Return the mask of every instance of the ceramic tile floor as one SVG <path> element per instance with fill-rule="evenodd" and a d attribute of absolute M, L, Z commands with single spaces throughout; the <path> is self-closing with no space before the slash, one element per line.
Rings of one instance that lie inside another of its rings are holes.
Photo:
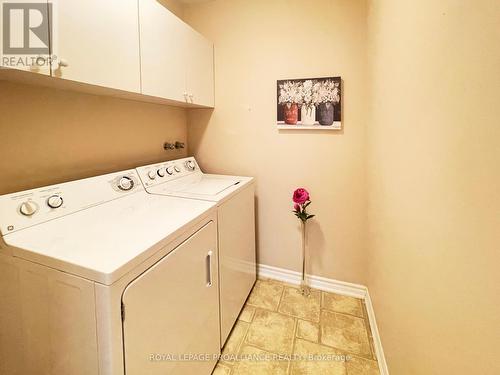
<path fill-rule="evenodd" d="M 212 375 L 275 375 L 286 374 L 297 375 L 301 374 L 322 375 L 380 375 L 376 359 L 364 301 L 356 298 L 342 296 L 317 290 L 313 290 L 309 297 L 303 297 L 297 287 L 272 280 L 261 279 L 257 281 L 222 352 L 223 356 Z"/>

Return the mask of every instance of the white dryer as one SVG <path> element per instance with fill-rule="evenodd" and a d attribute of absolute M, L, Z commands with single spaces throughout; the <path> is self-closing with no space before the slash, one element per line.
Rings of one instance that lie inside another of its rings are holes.
<path fill-rule="evenodd" d="M 146 193 L 135 170 L 123 172 L 6 195 L 0 197 L 0 373 L 12 375 L 79 375 L 210 374 L 220 353 L 216 216 L 215 204 L 211 202 L 154 196 Z M 197 361 L 185 360 L 201 354 L 206 356 Z"/>
<path fill-rule="evenodd" d="M 220 294 L 221 316 L 221 347 L 223 346 L 256 280 L 255 221 L 255 185 L 253 177 L 246 177 L 206 174 L 202 172 L 194 157 L 164 162 L 137 168 L 138 173 L 148 193 L 171 197 L 180 197 L 194 200 L 215 202 L 217 206 Z"/>

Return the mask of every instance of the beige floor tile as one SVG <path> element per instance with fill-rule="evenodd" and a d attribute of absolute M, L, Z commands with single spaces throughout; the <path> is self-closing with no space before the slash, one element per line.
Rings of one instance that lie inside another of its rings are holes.
<path fill-rule="evenodd" d="M 377 360 L 376 355 L 374 343 L 373 337 L 371 336 L 369 336 L 369 340 L 371 352 L 372 353 L 371 357 L 373 360 Z"/>
<path fill-rule="evenodd" d="M 352 297 L 339 295 L 331 293 L 322 292 L 322 308 L 332 311 L 349 314 L 360 317 L 364 318 L 362 300 Z"/>
<path fill-rule="evenodd" d="M 297 339 L 294 346 L 294 355 L 307 358 L 310 356 L 321 357 L 307 360 L 292 361 L 290 375 L 345 375 L 346 371 L 345 360 L 341 353 L 335 349 L 314 343 L 309 342 L 301 339 Z"/>
<path fill-rule="evenodd" d="M 252 321 L 255 311 L 255 307 L 250 306 L 246 305 L 242 310 L 238 318 L 239 320 L 250 323 Z"/>
<path fill-rule="evenodd" d="M 298 320 L 297 332 L 296 337 L 315 342 L 318 342 L 319 334 L 319 328 L 318 324 L 311 322 L 303 320 Z"/>
<path fill-rule="evenodd" d="M 303 319 L 315 322 L 319 322 L 320 312 L 320 292 L 312 290 L 310 296 L 304 296 L 301 294 L 299 289 L 288 287 L 286 287 L 279 307 L 279 312 Z"/>
<path fill-rule="evenodd" d="M 378 365 L 374 356 L 369 323 L 363 301 L 313 290 L 310 298 L 303 297 L 297 288 L 277 281 L 259 279 L 239 317 L 237 322 L 223 350 L 223 354 L 227 356 L 257 355 L 264 359 L 259 361 L 245 359 L 233 360 L 224 358 L 214 370 L 213 375 L 267 375 L 324 375 L 378 375 Z M 306 360 L 298 361 L 296 357 L 290 362 L 275 359 L 276 354 L 292 355 L 329 355 L 331 360 Z M 346 363 L 341 356 L 351 352 L 350 357 Z"/>
<path fill-rule="evenodd" d="M 212 375 L 230 375 L 231 373 L 231 368 L 224 365 L 220 363 L 219 362 L 212 373 Z"/>
<path fill-rule="evenodd" d="M 368 318 L 365 318 L 365 325 L 368 335 L 369 345 L 370 343 L 371 357 L 374 360 L 378 359 L 376 357 L 374 342 L 370 326 Z"/>
<path fill-rule="evenodd" d="M 362 304 L 363 316 L 365 321 L 365 325 L 368 335 L 371 352 L 372 353 L 371 357 L 373 360 L 377 360 L 375 352 L 373 336 L 372 335 L 370 323 L 365 302 L 363 300 Z"/>
<path fill-rule="evenodd" d="M 365 320 L 369 321 L 367 320 L 369 320 L 368 315 L 366 304 L 363 300 L 362 305 L 362 307 Z"/>
<path fill-rule="evenodd" d="M 252 356 L 252 358 L 244 359 L 240 360 L 235 366 L 233 373 L 235 375 L 286 375 L 287 373 L 289 362 L 282 360 L 275 360 L 272 354 L 251 346 L 246 345 L 241 348 L 241 356 Z"/>
<path fill-rule="evenodd" d="M 347 371 L 348 375 L 380 375 L 379 367 L 376 361 L 361 358 L 352 356 L 350 360 L 346 362 Z"/>
<path fill-rule="evenodd" d="M 249 327 L 249 323 L 241 321 L 237 321 L 227 340 L 225 345 L 222 351 L 223 357 L 223 362 L 228 363 L 232 362 L 231 357 L 236 356 L 239 352 L 240 348 L 242 344 Z"/>
<path fill-rule="evenodd" d="M 283 284 L 272 281 L 262 280 L 257 280 L 255 285 L 248 299 L 247 304 L 275 311 L 277 310 L 279 304 L 283 289 Z"/>
<path fill-rule="evenodd" d="M 321 333 L 321 343 L 333 347 L 366 357 L 371 357 L 371 352 L 364 320 L 353 316 L 336 313 L 325 310 L 322 310 L 320 327 Z"/>
<path fill-rule="evenodd" d="M 250 344 L 267 351 L 280 354 L 287 354 L 291 353 L 295 331 L 295 319 L 278 313 L 265 310 L 257 309 L 252 323 L 251 324 L 247 334 L 246 343 Z"/>

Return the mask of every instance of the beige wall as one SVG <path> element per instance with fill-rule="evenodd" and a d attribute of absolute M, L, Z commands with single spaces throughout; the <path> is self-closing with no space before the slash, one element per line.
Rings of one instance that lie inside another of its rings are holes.
<path fill-rule="evenodd" d="M 368 281 L 391 374 L 472 374 L 491 375 L 500 373 L 500 221 L 500 121 L 499 90 L 500 86 L 500 9 L 497 0 L 425 0 L 421 1 L 375 0 L 370 2 L 369 25 L 372 90 L 370 94 L 371 114 L 368 121 L 369 221 L 370 275 Z"/>
<path fill-rule="evenodd" d="M 216 48 L 216 108 L 212 113 L 205 111 L 191 112 L 188 118 L 190 150 L 198 157 L 202 167 L 211 172 L 248 174 L 257 178 L 258 224 L 258 259 L 260 263 L 300 271 L 300 240 L 299 223 L 291 211 L 291 195 L 295 187 L 303 186 L 310 190 L 313 202 L 309 210 L 318 216 L 310 225 L 310 248 L 312 262 L 310 270 L 313 274 L 348 281 L 365 283 L 366 261 L 365 146 L 365 110 L 366 72 L 365 66 L 366 8 L 364 1 L 294 0 L 269 1 L 265 0 L 220 0 L 186 7 L 184 14 L 187 22 L 214 41 Z M 281 79 L 341 75 L 345 82 L 343 122 L 345 131 L 340 132 L 277 131 L 276 126 L 276 80 Z"/>
<path fill-rule="evenodd" d="M 164 152 L 163 141 L 186 140 L 186 111 L 182 109 L 113 98 L 0 81 L 0 194 L 131 168 L 143 164 L 185 156 L 185 151 Z"/>

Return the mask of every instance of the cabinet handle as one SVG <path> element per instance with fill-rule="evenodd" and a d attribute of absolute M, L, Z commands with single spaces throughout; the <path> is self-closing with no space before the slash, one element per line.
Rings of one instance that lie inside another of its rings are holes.
<path fill-rule="evenodd" d="M 206 285 L 207 287 L 211 287 L 212 285 L 212 257 L 213 253 L 214 252 L 210 251 L 207 253 L 206 260 L 206 281 L 207 281 Z"/>
<path fill-rule="evenodd" d="M 59 62 L 59 66 L 62 67 L 68 67 L 69 65 L 68 61 L 66 59 L 62 59 L 62 57 Z"/>

